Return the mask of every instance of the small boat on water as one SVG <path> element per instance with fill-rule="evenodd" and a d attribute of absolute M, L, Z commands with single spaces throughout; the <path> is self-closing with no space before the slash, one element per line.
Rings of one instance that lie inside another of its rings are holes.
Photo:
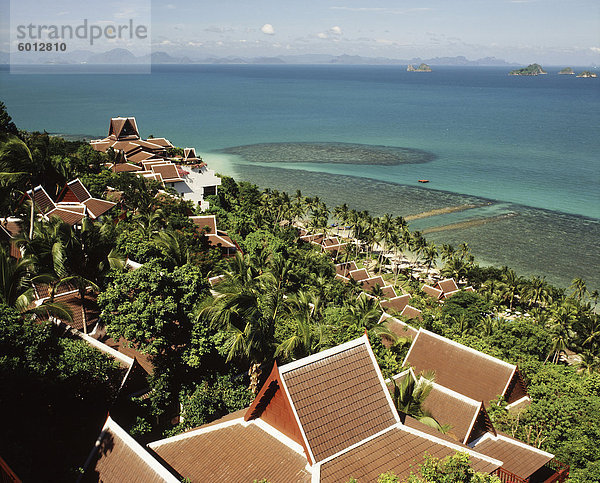
<path fill-rule="evenodd" d="M 419 179 L 418 182 L 421 183 L 427 183 L 430 181 L 426 179 Z"/>

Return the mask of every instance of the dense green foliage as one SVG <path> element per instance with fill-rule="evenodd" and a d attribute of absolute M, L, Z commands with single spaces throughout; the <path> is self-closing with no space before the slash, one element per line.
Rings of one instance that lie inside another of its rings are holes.
<path fill-rule="evenodd" d="M 508 75 L 514 75 L 533 76 L 546 73 L 539 64 L 533 63 L 535 64 L 531 64 L 524 68 L 512 70 Z"/>
<path fill-rule="evenodd" d="M 7 385 L 38 404 L 34 391 L 45 393 L 47 407 L 38 410 L 64 439 L 81 437 L 77 425 L 85 404 L 96 411 L 95 431 L 82 445 L 87 453 L 112 401 L 115 366 L 81 341 L 59 338 L 52 326 L 30 323 L 35 314 L 27 307 L 33 283 L 40 276 L 54 289 L 67 282 L 96 293 L 107 333 L 115 339 L 122 337 L 150 358 L 154 366 L 149 399 L 131 401 L 133 416 L 118 421 L 143 441 L 203 424 L 248 405 L 276 361 L 283 364 L 367 334 L 384 377 L 399 373 L 410 341 L 392 336 L 385 324 L 378 324 L 382 312 L 377 300 L 361 294 L 359 284 L 336 281 L 332 258 L 312 244 L 300 242 L 293 224 L 299 222 L 312 231 L 334 234 L 339 230 L 329 225 L 331 216 L 355 239 L 337 261 L 353 260 L 384 277 L 387 283 L 412 295 L 411 304 L 423 311 L 423 319 L 410 321 L 479 350 L 520 365 L 534 403 L 517 417 L 508 414 L 500 401 L 490 412 L 498 427 L 550 452 L 572 466 L 577 482 L 599 472 L 600 404 L 600 323 L 594 309 L 599 297 L 597 290 L 590 291 L 583 280 L 576 279 L 567 291 L 550 286 L 542 277 L 523 278 L 508 268 L 478 267 L 466 244 L 455 247 L 430 244 L 418 231 L 410 231 L 403 217 L 374 217 L 342 205 L 330 211 L 321 200 L 296 193 L 292 196 L 223 177 L 217 195 L 210 197 L 210 212 L 245 253 L 225 260 L 187 218 L 198 211 L 190 202 L 158 193 L 158 186 L 128 173 L 113 173 L 102 166 L 115 155 L 96 153 L 85 143 L 70 142 L 44 134 L 19 132 L 19 137 L 3 133 L 0 150 L 3 191 L 0 197 L 0 215 L 22 215 L 24 230 L 18 242 L 25 256 L 20 263 L 1 251 L 2 303 L 0 318 L 0 370 Z M 79 230 L 56 220 L 31 222 L 28 203 L 19 203 L 22 193 L 41 182 L 54 197 L 66 181 L 78 175 L 94 196 L 118 195 L 119 206 L 100 222 L 85 221 Z M 422 292 L 423 278 L 435 271 L 475 288 L 475 292 L 460 291 L 441 305 Z M 465 471 L 465 461 L 458 456 L 443 463 L 426 461 L 424 479 L 444 471 Z M 383 251 L 408 258 L 412 262 L 406 269 L 391 265 Z M 128 258 L 144 265 L 138 270 L 124 271 L 124 261 Z M 224 280 L 209 291 L 207 277 L 224 274 Z M 0 126 L 10 131 L 10 120 L 0 105 Z M 172 421 L 170 409 L 183 407 L 183 421 Z M 564 357 L 568 350 L 579 354 L 580 362 L 571 358 L 567 367 Z M 0 394 L 0 402 L 14 410 L 14 401 Z M 77 414 L 70 423 L 57 407 Z M 380 337 L 389 337 L 393 345 L 386 349 Z M 62 471 L 74 467 L 71 460 L 60 465 Z M 61 307 L 42 307 L 47 314 Z M 482 481 L 469 474 L 464 481 Z M 78 400 L 64 405 L 64 398 Z"/>

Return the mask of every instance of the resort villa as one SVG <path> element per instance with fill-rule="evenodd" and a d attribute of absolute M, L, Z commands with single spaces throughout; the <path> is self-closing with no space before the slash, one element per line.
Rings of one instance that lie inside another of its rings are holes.
<path fill-rule="evenodd" d="M 478 471 L 495 474 L 505 483 L 564 481 L 568 473 L 552 455 L 496 431 L 486 412 L 487 401 L 477 398 L 505 394 L 510 398 L 519 397 L 521 389 L 516 370 L 505 363 L 450 341 L 441 341 L 419 330 L 406 363 L 420 354 L 429 354 L 433 367 L 440 358 L 440 344 L 458 362 L 483 363 L 492 373 L 472 373 L 470 365 L 453 380 L 443 377 L 433 387 L 425 407 L 442 422 L 451 425 L 451 430 L 443 434 L 396 410 L 390 391 L 391 381 L 384 381 L 366 335 L 341 345 L 279 367 L 275 365 L 253 402 L 247 409 L 235 412 L 204 426 L 142 446 L 127 434 L 113 418 L 109 417 L 86 463 L 81 481 L 222 481 L 317 482 L 376 481 L 380 474 L 392 470 L 400 479 L 408 477 L 423 460 L 424 453 L 441 459 L 458 451 L 469 454 L 471 466 Z M 470 379 L 473 387 L 482 386 L 484 390 L 468 395 L 459 391 L 470 388 L 462 379 Z M 418 378 L 418 368 L 412 368 L 395 377 L 396 382 L 405 377 Z"/>
<path fill-rule="evenodd" d="M 157 181 L 166 187 L 172 188 L 184 198 L 200 204 L 201 209 L 208 209 L 208 204 L 204 196 L 215 195 L 221 181 L 196 154 L 194 148 L 185 148 L 181 157 L 169 154 L 174 150 L 174 146 L 166 138 L 155 138 L 141 139 L 135 117 L 118 117 L 110 119 L 108 137 L 89 142 L 96 151 L 107 152 L 111 149 L 115 151 L 115 160 L 107 166 L 115 172 L 131 172 L 143 177 Z"/>

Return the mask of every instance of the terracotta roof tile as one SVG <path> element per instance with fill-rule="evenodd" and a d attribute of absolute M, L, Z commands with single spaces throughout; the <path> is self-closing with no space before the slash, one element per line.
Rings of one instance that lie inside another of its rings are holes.
<path fill-rule="evenodd" d="M 282 443 L 255 424 L 243 425 L 241 418 L 238 423 L 231 421 L 225 427 L 213 426 L 206 426 L 171 439 L 166 439 L 149 445 L 161 458 L 184 478 L 188 478 L 193 482 L 249 482 L 265 479 L 271 483 L 310 482 L 310 474 L 306 469 L 307 461 L 305 457 Z"/>
<path fill-rule="evenodd" d="M 160 174 L 162 177 L 164 182 L 171 182 L 182 181 L 178 171 L 176 165 L 172 164 L 168 164 L 152 165 L 151 167 L 152 171 L 156 174 Z"/>
<path fill-rule="evenodd" d="M 484 402 L 487 408 L 490 400 L 494 399 L 503 394 L 509 384 L 516 369 L 514 365 L 507 363 L 428 331 L 421 328 L 419 334 L 415 339 L 404 362 L 405 365 L 411 365 L 417 372 L 431 370 L 435 371 L 437 383 L 475 400 Z"/>
<path fill-rule="evenodd" d="M 383 386 L 366 343 L 361 343 L 326 356 L 322 356 L 312 362 L 296 367 L 292 364 L 280 367 L 280 371 L 287 388 L 289 395 L 316 461 L 320 461 L 394 424 L 397 420 L 397 414 L 391 406 L 390 399 Z"/>
<path fill-rule="evenodd" d="M 488 435 L 473 447 L 475 450 L 496 459 L 503 461 L 503 468 L 512 473 L 524 479 L 526 479 L 547 463 L 554 458 L 554 455 L 542 451 L 504 435 L 499 435 L 495 437 L 492 435 Z"/>
<path fill-rule="evenodd" d="M 114 207 L 116 203 L 95 198 L 90 198 L 84 203 L 89 211 L 92 218 L 97 218 L 99 217 Z"/>
<path fill-rule="evenodd" d="M 386 323 L 388 328 L 394 332 L 397 336 L 402 337 L 411 337 L 413 340 L 419 332 L 417 329 L 406 323 L 385 313 L 381 317 L 379 323 Z"/>
<path fill-rule="evenodd" d="M 385 300 L 380 302 L 381 307 L 385 310 L 395 311 L 401 313 L 408 303 L 411 297 L 409 293 L 401 296 L 394 297 L 386 301 Z"/>
<path fill-rule="evenodd" d="M 406 305 L 402 311 L 400 315 L 407 318 L 408 319 L 422 319 L 422 312 L 418 309 L 415 308 L 410 305 Z"/>
<path fill-rule="evenodd" d="M 47 218 L 57 217 L 70 225 L 74 225 L 79 223 L 86 216 L 83 214 L 68 210 L 60 208 L 55 208 L 46 213 Z"/>
<path fill-rule="evenodd" d="M 439 289 L 430 286 L 426 284 L 422 286 L 422 291 L 429 296 L 437 300 L 441 298 L 443 294 L 443 291 Z"/>
<path fill-rule="evenodd" d="M 320 471 L 320 481 L 324 483 L 332 482 L 345 482 L 352 478 L 362 481 L 376 481 L 380 474 L 391 471 L 402 480 L 408 477 L 424 459 L 425 453 L 437 458 L 442 458 L 454 454 L 458 448 L 452 448 L 439 439 L 412 429 L 396 427 L 322 464 Z M 488 460 L 470 455 L 471 466 L 477 471 L 484 472 L 491 472 L 497 469 L 499 465 Z"/>
<path fill-rule="evenodd" d="M 443 291 L 444 293 L 448 293 L 457 291 L 458 287 L 454 279 L 450 278 L 451 279 L 446 279 L 441 281 L 437 284 L 436 288 Z"/>
<path fill-rule="evenodd" d="M 206 216 L 191 216 L 189 217 L 193 222 L 199 229 L 204 229 L 208 227 L 207 233 L 212 234 L 216 234 L 217 232 L 216 219 L 215 215 L 208 215 Z"/>
<path fill-rule="evenodd" d="M 357 281 L 360 281 L 365 280 L 369 278 L 369 275 L 366 269 L 357 269 L 359 270 L 354 270 L 350 272 L 349 277 Z"/>
<path fill-rule="evenodd" d="M 159 146 L 164 148 L 169 147 L 173 147 L 172 143 L 165 138 L 149 138 L 145 140 L 145 141 Z"/>
<path fill-rule="evenodd" d="M 10 237 L 14 237 L 19 234 L 22 230 L 22 225 L 23 221 L 17 218 L 5 218 L 0 220 L 0 226 L 6 233 Z"/>
<path fill-rule="evenodd" d="M 79 202 L 82 202 L 92 197 L 89 192 L 81 182 L 79 178 L 67 183 L 67 187 L 73 194 Z"/>
<path fill-rule="evenodd" d="M 127 162 L 123 163 L 119 163 L 112 166 L 111 168 L 113 172 L 130 172 L 141 171 L 142 169 L 141 167 L 131 163 Z"/>
<path fill-rule="evenodd" d="M 82 481 L 86 482 L 119 483 L 123 482 L 140 483 L 174 483 L 181 481 L 174 476 L 119 426 L 109 417 L 86 465 Z"/>
<path fill-rule="evenodd" d="M 382 289 L 385 285 L 385 282 L 381 276 L 377 276 L 375 277 L 371 277 L 360 281 L 360 284 L 363 289 L 364 290 L 368 292 L 371 291 L 377 286 Z"/>
<path fill-rule="evenodd" d="M 125 155 L 128 162 L 139 163 L 145 160 L 154 156 L 154 153 L 143 151 L 139 151 L 134 153 Z"/>
<path fill-rule="evenodd" d="M 358 268 L 355 261 L 350 261 L 350 262 L 342 263 L 335 265 L 337 274 L 347 277 L 350 271 L 357 270 Z"/>
<path fill-rule="evenodd" d="M 89 331 L 96 325 L 98 320 L 100 311 L 94 297 L 88 295 L 85 297 L 83 306 L 78 292 L 69 293 L 56 295 L 54 301 L 64 303 L 72 312 L 72 322 L 63 321 L 64 323 L 77 330 L 83 331 L 84 320 Z"/>
<path fill-rule="evenodd" d="M 41 185 L 34 188 L 33 193 L 33 199 L 36 211 L 43 213 L 51 210 L 55 208 L 55 204 L 43 187 Z M 27 191 L 27 195 L 31 198 L 32 194 L 31 190 Z"/>

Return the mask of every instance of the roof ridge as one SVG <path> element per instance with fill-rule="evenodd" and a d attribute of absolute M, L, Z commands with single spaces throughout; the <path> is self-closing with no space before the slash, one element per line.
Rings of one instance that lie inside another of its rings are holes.
<path fill-rule="evenodd" d="M 279 369 L 280 374 L 283 374 L 299 368 L 305 366 L 332 356 L 363 344 L 369 345 L 366 335 L 360 337 L 331 348 L 322 351 L 284 365 L 280 366 Z"/>

